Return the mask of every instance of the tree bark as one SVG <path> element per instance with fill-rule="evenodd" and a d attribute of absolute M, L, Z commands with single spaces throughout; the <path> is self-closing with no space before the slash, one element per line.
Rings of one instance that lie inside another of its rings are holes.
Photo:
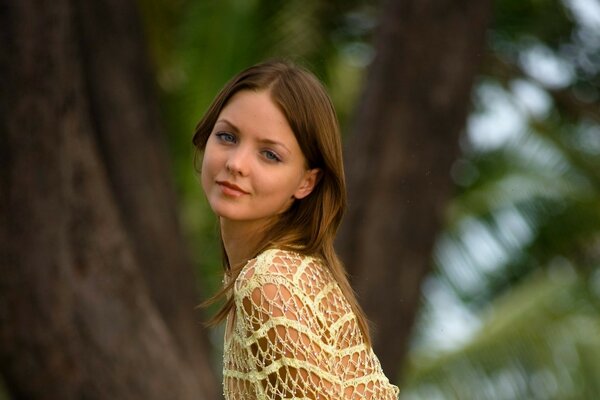
<path fill-rule="evenodd" d="M 473 81 L 482 57 L 486 29 L 491 11 L 490 0 L 391 0 L 384 5 L 375 39 L 375 57 L 369 68 L 364 91 L 359 102 L 346 156 L 349 192 L 349 210 L 338 239 L 338 249 L 350 273 L 360 301 L 373 324 L 374 347 L 387 374 L 396 380 L 406 353 L 421 295 L 420 286 L 431 267 L 431 255 L 435 238 L 443 223 L 443 214 L 452 190 L 449 169 L 459 153 L 459 135 L 465 123 Z"/>
<path fill-rule="evenodd" d="M 198 300 L 193 275 L 176 216 L 176 206 L 153 88 L 135 3 L 121 0 L 75 2 L 60 0 L 51 3 L 32 0 L 13 0 L 0 3 L 0 75 L 3 81 L 0 96 L 1 223 L 0 228 L 0 371 L 13 398 L 108 399 L 216 399 L 216 380 L 209 367 L 204 333 L 200 329 L 200 316 L 193 313 Z"/>

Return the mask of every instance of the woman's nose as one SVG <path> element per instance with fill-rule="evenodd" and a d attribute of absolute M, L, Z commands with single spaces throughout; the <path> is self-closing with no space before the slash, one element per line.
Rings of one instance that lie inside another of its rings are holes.
<path fill-rule="evenodd" d="M 250 158 L 249 157 L 250 155 L 248 150 L 240 147 L 229 153 L 226 163 L 226 167 L 229 172 L 234 175 L 240 175 L 244 176 L 248 174 Z"/>

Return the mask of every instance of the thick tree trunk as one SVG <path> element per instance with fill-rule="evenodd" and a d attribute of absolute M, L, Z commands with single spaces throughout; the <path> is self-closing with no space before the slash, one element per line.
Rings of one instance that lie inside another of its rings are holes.
<path fill-rule="evenodd" d="M 193 312 L 198 301 L 191 268 L 177 223 L 173 192 L 157 109 L 138 20 L 133 2 L 117 0 L 83 2 L 16 0 L 0 4 L 0 73 L 3 81 L 0 93 L 0 178 L 1 182 L 0 233 L 0 370 L 14 398 L 93 399 L 217 399 L 215 379 L 209 367 L 199 316 Z"/>
<path fill-rule="evenodd" d="M 411 331 L 420 299 L 420 286 L 431 265 L 431 254 L 434 241 L 443 221 L 443 213 L 451 193 L 450 168 L 459 151 L 458 140 L 466 118 L 473 79 L 482 58 L 485 34 L 491 7 L 490 0 L 391 0 L 384 6 L 375 42 L 376 55 L 369 69 L 365 89 L 359 103 L 346 157 L 350 200 L 349 211 L 339 238 L 338 248 L 346 264 L 365 310 L 373 324 L 374 345 L 386 372 L 396 380 L 406 353 Z"/>

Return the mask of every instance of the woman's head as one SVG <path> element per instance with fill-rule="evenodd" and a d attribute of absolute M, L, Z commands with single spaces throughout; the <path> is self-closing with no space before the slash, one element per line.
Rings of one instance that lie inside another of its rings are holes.
<path fill-rule="evenodd" d="M 309 72 L 290 63 L 277 61 L 260 64 L 246 69 L 230 80 L 216 97 L 206 114 L 197 126 L 193 141 L 198 150 L 205 151 L 210 137 L 218 128 L 217 121 L 231 102 L 241 102 L 245 93 L 267 94 L 286 120 L 306 161 L 306 170 L 318 171 L 311 193 L 295 199 L 268 229 L 261 247 L 274 244 L 297 246 L 309 253 L 321 253 L 323 245 L 331 245 L 342 216 L 346 203 L 344 178 L 340 136 L 336 115 L 330 99 L 320 82 Z"/>

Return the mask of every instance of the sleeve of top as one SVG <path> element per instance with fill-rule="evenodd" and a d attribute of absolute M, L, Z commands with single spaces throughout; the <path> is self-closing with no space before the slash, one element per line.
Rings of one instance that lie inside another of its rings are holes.
<path fill-rule="evenodd" d="M 255 367 L 257 386 L 261 398 L 274 399 L 296 398 L 301 399 L 338 399 L 341 388 L 341 381 L 331 371 L 332 348 L 329 344 L 324 325 L 311 299 L 288 277 L 280 274 L 257 271 L 236 296 L 236 309 L 241 320 L 245 336 L 244 340 L 251 362 Z"/>

